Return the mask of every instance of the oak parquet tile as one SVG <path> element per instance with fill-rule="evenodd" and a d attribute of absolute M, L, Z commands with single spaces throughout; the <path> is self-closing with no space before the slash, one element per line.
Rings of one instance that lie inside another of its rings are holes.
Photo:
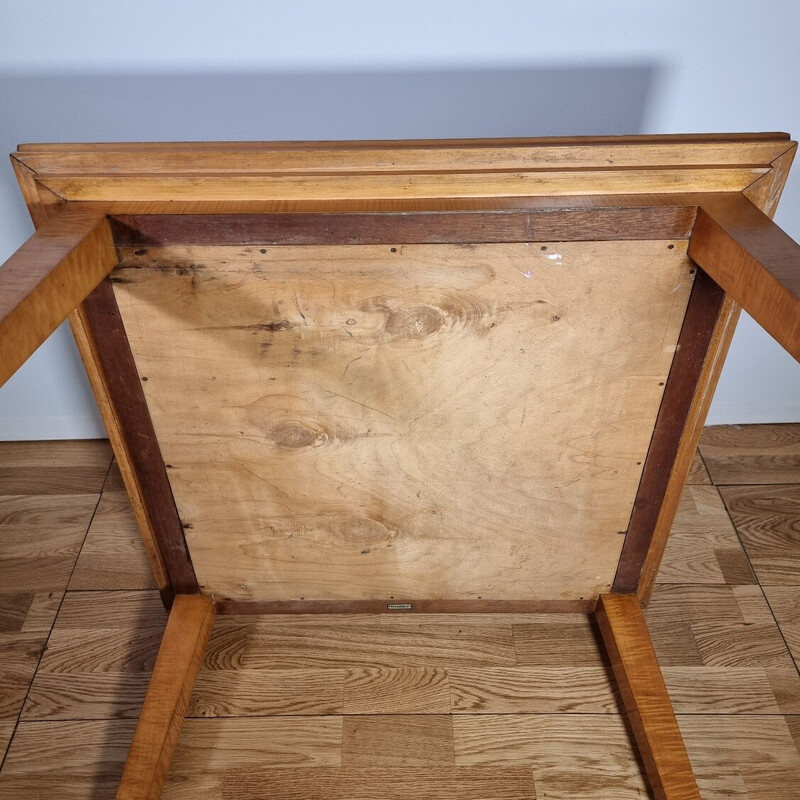
<path fill-rule="evenodd" d="M 735 625 L 703 621 L 690 624 L 700 652 L 704 665 L 722 667 L 744 667 L 748 666 L 779 667 L 786 665 L 788 652 L 776 625 L 757 625 L 753 624 Z"/>
<path fill-rule="evenodd" d="M 488 766 L 448 767 L 437 765 L 436 767 L 378 768 L 263 769 L 244 772 L 232 771 L 224 776 L 222 795 L 204 794 L 209 800 L 264 800 L 264 787 L 269 786 L 269 800 L 308 800 L 312 798 L 331 800 L 442 800 L 531 800 L 536 799 L 532 769 L 526 766 Z M 183 793 L 173 793 L 171 778 L 163 800 L 190 800 L 193 796 L 184 789 Z"/>
<path fill-rule="evenodd" d="M 466 715 L 453 717 L 457 765 L 491 764 L 532 765 L 537 797 L 548 798 L 591 797 L 637 799 L 648 796 L 622 717 L 615 715 L 557 714 L 553 715 Z"/>
<path fill-rule="evenodd" d="M 777 668 L 768 668 L 766 672 L 778 704 L 780 713 L 785 714 L 800 714 L 800 683 L 796 666 L 787 661 L 784 666 Z"/>
<path fill-rule="evenodd" d="M 342 755 L 342 718 L 333 716 L 323 717 L 268 717 L 193 719 L 186 720 L 173 761 L 173 774 L 210 773 L 243 768 L 270 766 L 305 766 L 309 767 L 340 766 Z"/>
<path fill-rule="evenodd" d="M 708 485 L 712 483 L 699 451 L 695 451 L 686 483 L 689 485 Z"/>
<path fill-rule="evenodd" d="M 789 583 L 800 584 L 800 481 L 796 484 L 722 487 L 720 491 L 749 558 L 762 585 Z"/>
<path fill-rule="evenodd" d="M 408 667 L 390 668 L 366 667 L 348 669 L 344 679 L 343 707 L 346 714 L 449 714 L 451 709 L 448 670 L 436 667 Z"/>
<path fill-rule="evenodd" d="M 35 596 L 32 592 L 24 593 L 0 593 L 0 633 L 11 633 L 21 631 Z"/>
<path fill-rule="evenodd" d="M 201 669 L 189 707 L 188 715 L 195 717 L 290 715 L 341 715 L 343 711 L 344 682 L 346 673 L 344 669 L 245 669 L 217 670 Z"/>
<path fill-rule="evenodd" d="M 800 715 L 785 716 L 785 718 L 789 729 L 799 753 L 800 753 Z"/>
<path fill-rule="evenodd" d="M 104 719 L 121 718 L 137 719 L 149 684 L 150 672 L 94 672 L 48 673 L 39 669 L 32 684 L 20 718 L 27 721 L 38 720 Z"/>
<path fill-rule="evenodd" d="M 373 617 L 360 620 L 347 618 L 312 620 L 297 618 L 280 621 L 259 619 L 250 623 L 246 646 L 241 658 L 242 666 L 270 668 L 321 667 L 332 665 L 409 666 L 434 666 L 442 664 L 481 664 L 512 665 L 516 662 L 510 624 L 504 622 L 484 623 L 467 622 L 463 625 L 456 622 L 439 623 L 406 619 Z"/>
<path fill-rule="evenodd" d="M 11 740 L 16 724 L 16 719 L 11 720 L 0 720 L 0 763 L 2 763 Z"/>
<path fill-rule="evenodd" d="M 687 485 L 684 490 L 659 573 L 657 583 L 748 584 L 756 583 L 756 579 L 717 489 L 713 486 L 695 486 Z"/>
<path fill-rule="evenodd" d="M 743 586 L 662 585 L 657 588 L 646 614 L 651 635 L 675 708 L 682 712 L 707 714 L 722 711 L 729 713 L 795 713 L 800 703 L 800 678 L 760 587 Z"/>
<path fill-rule="evenodd" d="M 454 765 L 453 718 L 443 715 L 380 715 L 376 716 L 350 716 L 343 718 L 342 765 L 366 767 L 419 767 L 441 765 L 450 766 Z"/>
<path fill-rule="evenodd" d="M 166 622 L 166 614 L 157 592 L 68 592 L 65 598 L 30 690 L 28 700 L 22 714 L 23 719 L 92 719 L 137 716 L 160 644 Z"/>
<path fill-rule="evenodd" d="M 781 631 L 796 664 L 800 668 L 800 585 L 787 585 L 783 586 L 770 586 L 764 587 L 764 592 Z"/>
<path fill-rule="evenodd" d="M 76 564 L 68 587 L 73 590 L 118 589 L 145 589 L 156 588 L 156 583 L 142 544 L 139 532 L 127 494 L 123 491 L 111 491 L 105 490 L 98 506 Z"/>
<path fill-rule="evenodd" d="M 92 439 L 86 440 L 9 441 L 0 442 L 0 462 L 5 467 L 17 469 L 29 469 L 41 467 L 52 468 L 61 468 L 68 471 L 78 467 L 105 467 L 106 472 L 111 464 L 112 452 L 108 439 Z"/>
<path fill-rule="evenodd" d="M 125 486 L 116 459 L 113 459 L 104 482 L 102 489 L 103 492 L 125 491 Z"/>
<path fill-rule="evenodd" d="M 618 713 L 619 707 L 613 677 L 604 666 L 568 667 L 526 667 L 451 668 L 449 674 L 453 713 L 517 714 L 522 713 Z"/>
<path fill-rule="evenodd" d="M 798 800 L 800 796 L 800 758 L 785 718 L 781 716 L 756 716 L 718 715 L 694 716 L 678 715 L 678 720 L 690 758 L 705 800 L 729 797 L 719 789 L 727 784 L 746 787 L 746 800 Z"/>
<path fill-rule="evenodd" d="M 604 651 L 597 632 L 587 615 L 563 615 L 576 617 L 568 622 L 538 622 L 513 624 L 514 645 L 518 665 L 533 666 L 597 667 L 603 665 L 605 660 Z"/>
<path fill-rule="evenodd" d="M 107 440 L 87 440 L 79 441 L 0 442 L 0 495 L 50 495 L 99 494 L 111 463 L 111 451 Z"/>
<path fill-rule="evenodd" d="M 800 423 L 782 424 L 711 426 L 704 429 L 700 441 L 699 449 L 711 479 L 716 485 L 739 484 L 757 484 L 800 483 Z"/>
<path fill-rule="evenodd" d="M 100 798 L 113 797 L 131 741 L 135 725 L 135 721 L 101 720 L 97 721 L 34 722 L 19 723 L 0 775 L 0 799 L 5 800 L 52 800 L 56 797 L 67 800 L 96 800 Z"/>
<path fill-rule="evenodd" d="M 670 698 L 677 713 L 708 714 L 778 714 L 782 711 L 766 669 L 759 667 L 678 667 L 670 666 L 662 669 Z"/>
<path fill-rule="evenodd" d="M 61 591 L 65 588 L 98 501 L 98 495 L 82 494 L 53 496 L 0 496 L 0 586 L 3 592 L 18 593 Z"/>
<path fill-rule="evenodd" d="M 16 633 L 12 634 L 0 634 L 0 707 L 0 721 L 15 721 L 20 712 L 29 686 L 34 676 L 39 659 L 45 645 L 46 637 L 40 633 Z"/>

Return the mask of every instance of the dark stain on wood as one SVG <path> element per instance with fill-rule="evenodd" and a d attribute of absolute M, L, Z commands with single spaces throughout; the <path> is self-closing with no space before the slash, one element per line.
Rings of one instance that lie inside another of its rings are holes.
<path fill-rule="evenodd" d="M 130 453 L 131 465 L 135 471 L 142 490 L 142 498 L 147 510 L 173 592 L 177 594 L 191 594 L 200 591 L 192 565 L 175 502 L 135 363 L 110 281 L 106 279 L 87 297 L 82 306 L 88 330 L 93 340 L 99 364 L 105 375 L 109 395 Z"/>
<path fill-rule="evenodd" d="M 632 593 L 636 592 L 675 461 L 683 432 L 725 295 L 724 291 L 702 270 L 698 269 L 671 368 L 664 390 L 662 400 L 634 504 L 613 587 L 614 593 Z"/>
<path fill-rule="evenodd" d="M 588 614 L 595 610 L 597 598 L 576 600 L 493 600 L 489 599 L 459 600 L 434 599 L 418 600 L 402 598 L 390 598 L 351 601 L 333 600 L 240 601 L 227 598 L 216 599 L 217 612 L 224 615 L 281 614 L 419 613 L 423 614 L 462 613 L 545 613 Z M 397 608 L 389 610 L 389 605 Z"/>
<path fill-rule="evenodd" d="M 566 208 L 554 204 L 554 208 L 537 210 L 443 211 L 400 213 L 307 213 L 168 215 L 118 215 L 111 218 L 112 230 L 117 246 L 162 245 L 225 245 L 262 246 L 259 252 L 264 253 L 263 245 L 421 243 L 486 243 L 499 242 L 688 239 L 696 213 L 696 206 L 686 205 L 642 207 Z M 146 248 L 135 252 L 145 254 Z"/>

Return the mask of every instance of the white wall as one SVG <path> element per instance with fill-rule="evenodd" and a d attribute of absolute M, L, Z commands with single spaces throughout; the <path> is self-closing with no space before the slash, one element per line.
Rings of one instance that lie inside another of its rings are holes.
<path fill-rule="evenodd" d="M 71 140 L 337 138 L 698 132 L 786 130 L 800 137 L 800 5 L 790 0 L 742 3 L 677 0 L 667 3 L 617 2 L 525 2 L 457 0 L 246 2 L 140 0 L 133 5 L 100 1 L 30 0 L 6 6 L 0 31 L 0 149 L 12 150 L 18 142 Z M 103 435 L 68 332 L 60 329 L 0 392 L 0 438 L 66 438 Z M 709 418 L 710 422 L 800 421 L 800 367 L 749 320 L 741 322 Z M 0 259 L 7 257 L 32 231 L 9 168 L 0 170 Z M 788 184 L 776 221 L 800 240 L 800 164 Z"/>

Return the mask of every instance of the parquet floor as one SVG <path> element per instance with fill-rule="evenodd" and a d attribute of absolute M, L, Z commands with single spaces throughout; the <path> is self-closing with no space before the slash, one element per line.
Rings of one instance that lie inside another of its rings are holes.
<path fill-rule="evenodd" d="M 379 616 L 336 618 L 218 618 L 164 796 L 172 800 L 428 799 L 485 800 L 648 797 L 593 627 L 581 616 Z M 0 798 L 112 799 L 164 626 L 166 616 L 152 582 L 129 507 L 106 442 L 0 443 L 0 758 Z M 706 429 L 647 618 L 704 799 L 789 800 L 800 796 L 800 424 Z"/>

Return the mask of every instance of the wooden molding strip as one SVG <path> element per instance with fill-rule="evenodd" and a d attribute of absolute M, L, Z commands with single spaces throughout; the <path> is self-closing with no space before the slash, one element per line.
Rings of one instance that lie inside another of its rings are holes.
<path fill-rule="evenodd" d="M 729 196 L 710 198 L 700 206 L 688 250 L 688 255 L 796 359 L 800 361 L 800 246 L 795 242 L 765 214 L 743 195 L 735 193 Z"/>
<path fill-rule="evenodd" d="M 235 215 L 119 215 L 111 220 L 116 243 L 119 247 L 162 245 L 302 245 L 402 243 L 406 244 L 500 242 L 641 240 L 654 239 L 688 239 L 694 222 L 696 206 L 658 206 L 490 211 L 458 211 L 344 214 L 320 213 L 241 214 Z"/>
<path fill-rule="evenodd" d="M 595 614 L 645 770 L 656 800 L 701 800 L 698 788 L 638 599 L 633 595 L 601 594 Z"/>
<path fill-rule="evenodd" d="M 312 600 L 240 601 L 224 598 L 215 598 L 217 614 L 224 615 L 304 614 L 351 614 L 408 613 L 415 614 L 515 613 L 519 614 L 546 613 L 586 614 L 595 611 L 596 599 L 532 600 L 467 600 L 427 599 L 417 600 L 404 598 L 373 600 Z"/>
<path fill-rule="evenodd" d="M 0 268 L 0 382 L 0 386 L 13 374 L 117 264 L 117 256 L 108 221 L 100 210 L 67 207 L 43 223 L 39 228 Z"/>
<path fill-rule="evenodd" d="M 245 198 L 255 200 L 322 200 L 345 199 L 369 200 L 418 198 L 501 197 L 585 194 L 703 192 L 740 192 L 770 170 L 768 166 L 736 165 L 732 167 L 701 166 L 640 168 L 507 170 L 426 172 L 289 173 L 257 175 L 241 173 L 189 175 L 161 174 L 37 174 L 37 181 L 63 199 L 71 201 L 133 201 L 184 200 L 229 201 Z"/>
<path fill-rule="evenodd" d="M 159 800 L 162 791 L 213 624 L 214 608 L 212 599 L 202 596 L 177 595 L 173 605 L 116 796 L 117 800 Z"/>
<path fill-rule="evenodd" d="M 699 272 L 696 276 L 673 359 L 633 507 L 613 586 L 613 592 L 628 593 L 637 591 L 656 527 L 656 523 L 669 486 L 670 478 L 680 447 L 686 424 L 725 298 L 724 292 L 705 273 Z"/>
<path fill-rule="evenodd" d="M 164 462 L 142 388 L 140 379 L 110 281 L 106 279 L 86 298 L 72 321 L 75 337 L 106 424 L 155 574 L 166 602 L 175 594 L 195 594 L 199 590 Z"/>

